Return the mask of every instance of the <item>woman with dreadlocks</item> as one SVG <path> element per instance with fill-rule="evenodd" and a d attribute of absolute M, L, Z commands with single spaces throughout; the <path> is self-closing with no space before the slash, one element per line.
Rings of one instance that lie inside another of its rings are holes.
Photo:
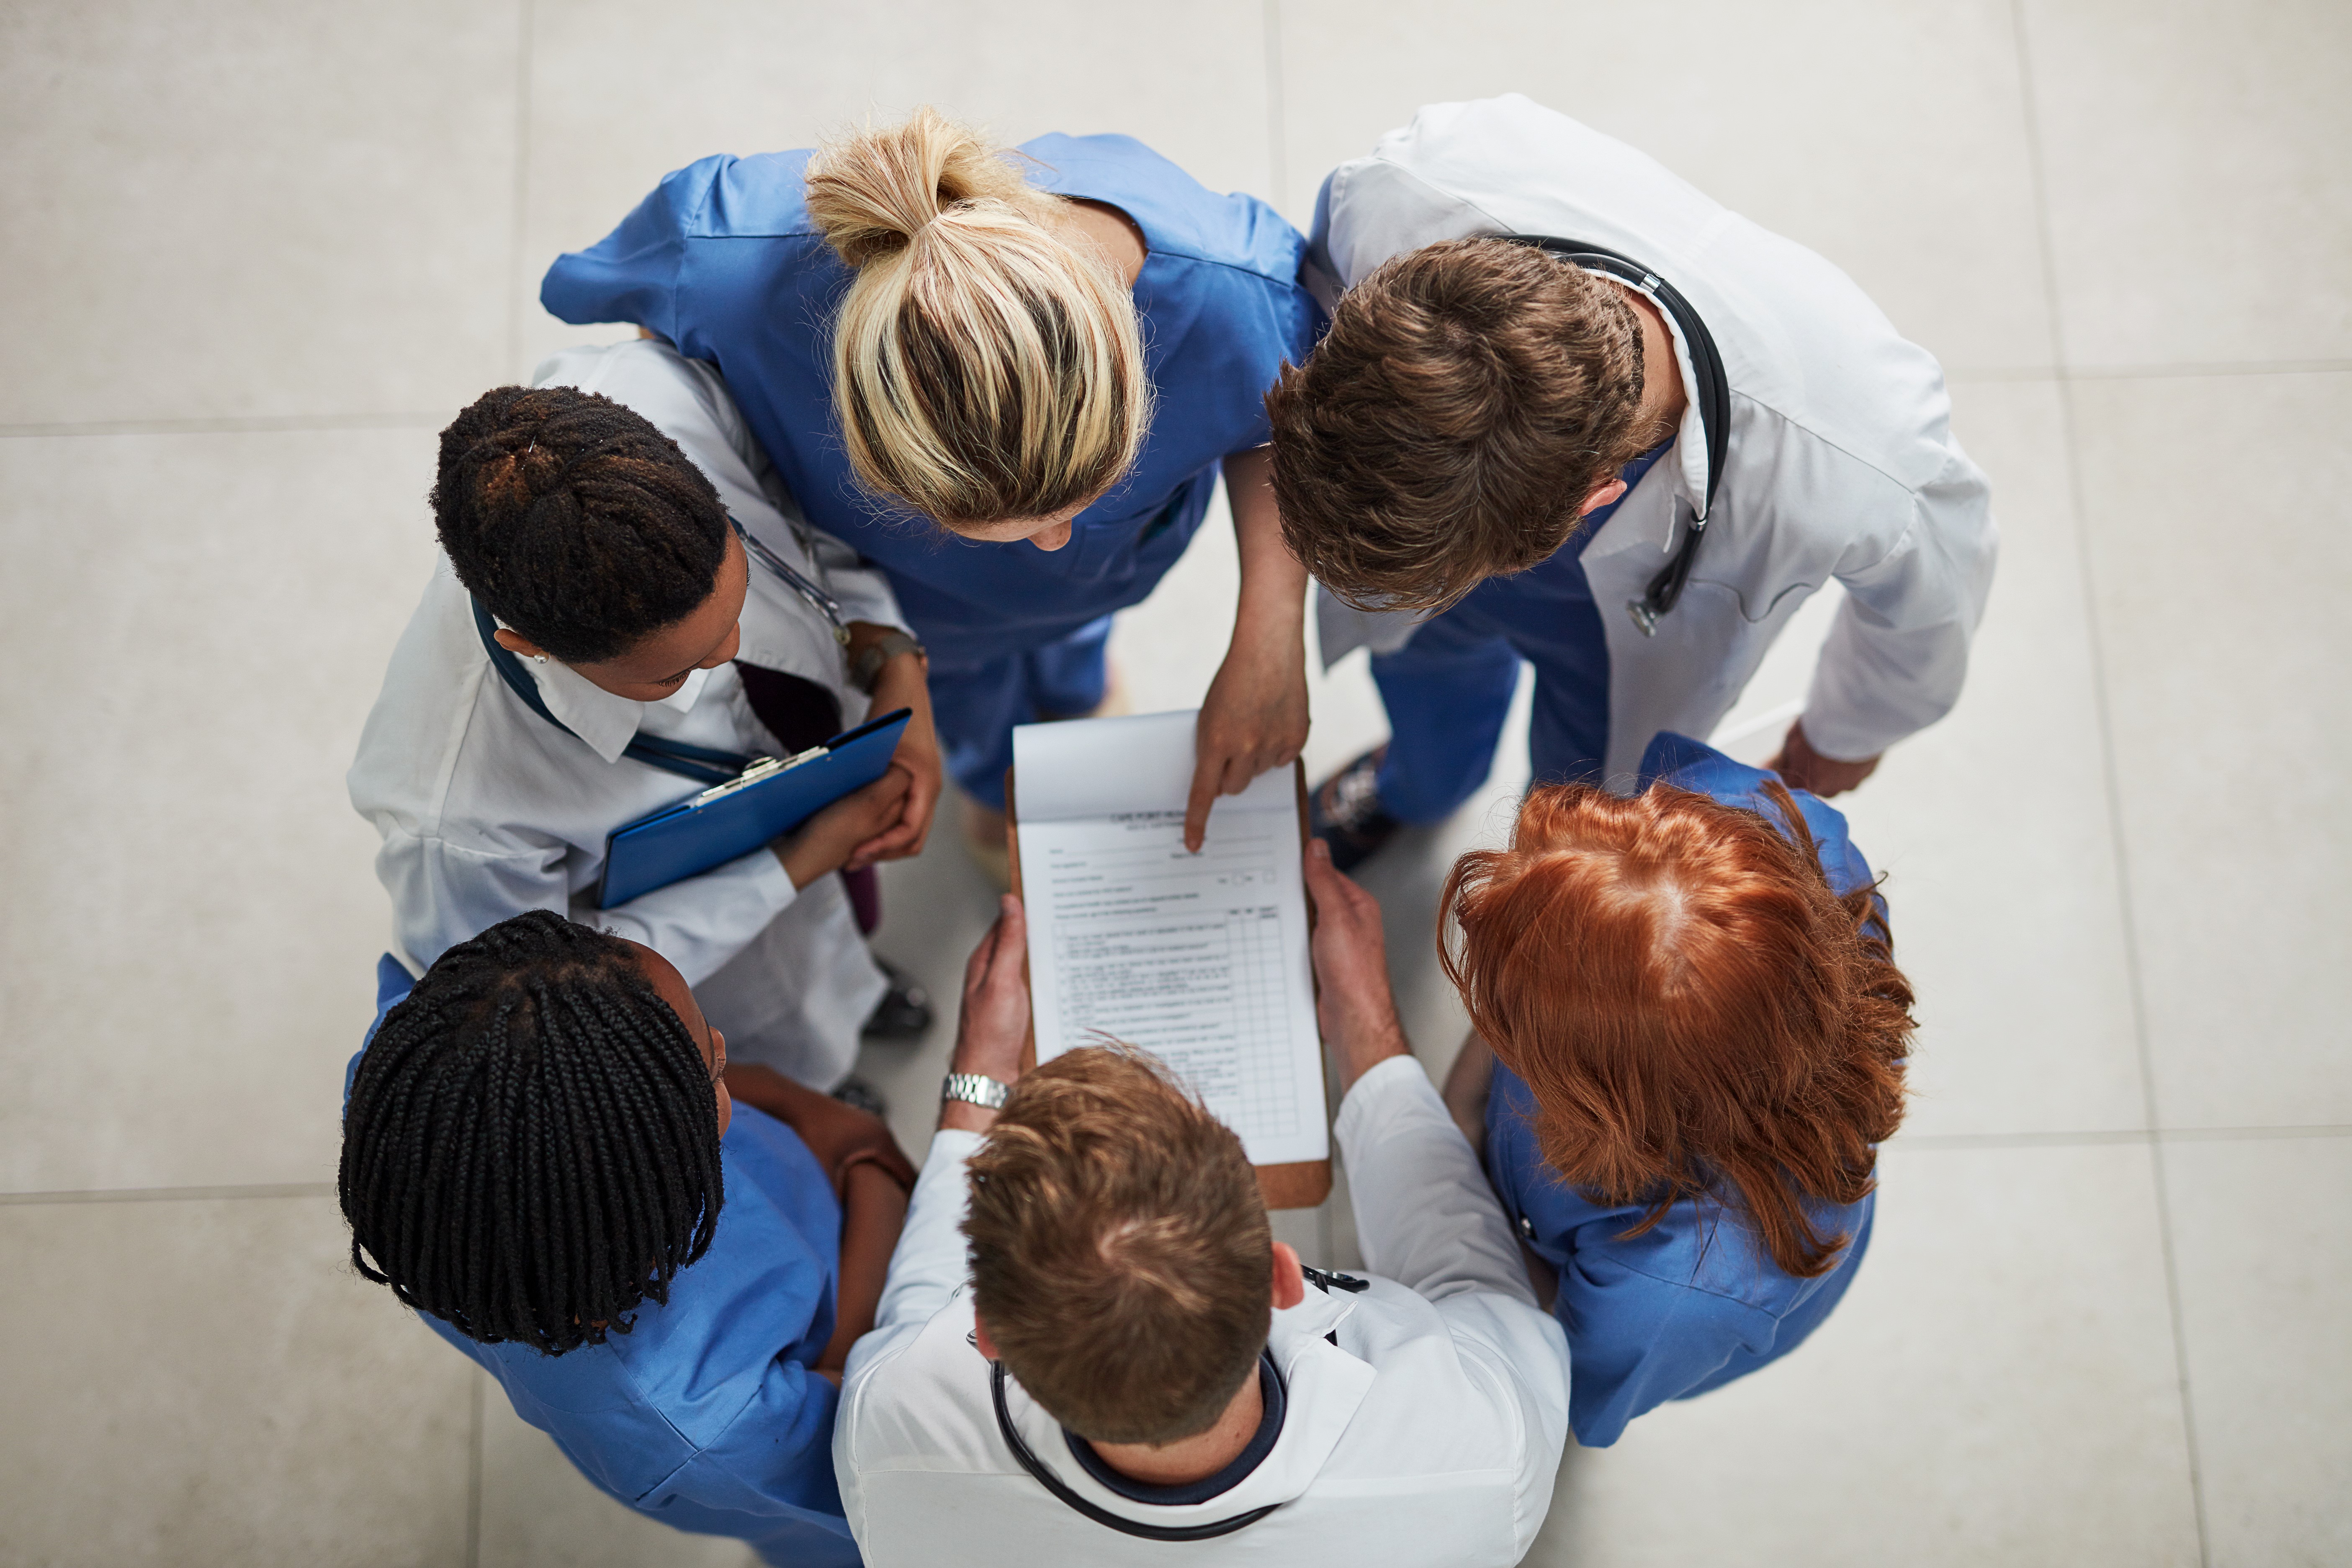
<path fill-rule="evenodd" d="M 1441 908 L 1459 927 L 1440 955 L 1474 1023 L 1445 1097 L 1475 1142 L 1483 1137 L 1489 1173 L 1570 1340 L 1571 1426 L 1583 1447 L 1612 1445 L 1630 1420 L 1665 1400 L 1703 1394 L 1789 1353 L 1823 1321 L 1850 1286 L 1871 1236 L 1875 1150 L 1900 1122 L 1912 991 L 1892 961 L 1885 906 L 1837 810 L 1684 736 L 1654 739 L 1631 798 L 1580 785 L 1537 788 L 1525 800 L 1508 848 L 1465 854 L 1448 879 Z"/>
<path fill-rule="evenodd" d="M 757 1067 L 728 1066 L 726 1037 L 708 1022 L 678 971 L 655 951 L 536 910 L 448 949 L 415 984 L 389 956 L 381 964 L 379 1021 L 348 1072 L 340 1193 L 359 1273 L 383 1284 L 499 1380 L 521 1417 L 548 1433 L 593 1483 L 628 1505 L 683 1530 L 745 1538 L 769 1561 L 820 1568 L 859 1561 L 842 1516 L 830 1448 L 840 1373 L 852 1342 L 873 1322 L 890 1238 L 844 1227 L 844 1207 L 880 1202 L 902 1217 L 914 1173 L 880 1121 Z"/>
<path fill-rule="evenodd" d="M 488 392 L 444 430 L 431 501 L 443 553 L 390 666 L 348 780 L 352 803 L 383 835 L 377 869 L 394 901 L 396 954 L 415 975 L 449 946 L 526 909 L 555 910 L 656 949 L 677 967 L 743 1057 L 828 1092 L 848 1077 L 862 1028 L 911 1034 L 929 1023 L 919 993 L 893 985 L 863 941 L 874 915 L 834 873 L 919 850 L 941 783 L 922 649 L 906 631 L 887 582 L 845 546 L 806 527 L 715 372 L 651 341 L 563 352 L 540 366 L 532 385 Z M 753 755 L 790 756 L 865 719 L 911 708 L 890 773 L 771 847 L 604 910 L 593 907 L 612 830 L 688 796 Z"/>

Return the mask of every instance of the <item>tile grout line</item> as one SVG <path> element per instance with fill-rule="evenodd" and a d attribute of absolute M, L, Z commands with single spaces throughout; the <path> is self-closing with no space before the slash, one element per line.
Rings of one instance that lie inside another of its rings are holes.
<path fill-rule="evenodd" d="M 2352 370 L 2352 361 L 2315 360 L 2306 361 L 2178 363 L 2134 366 L 1989 365 L 1956 368 L 1947 365 L 1943 374 L 1948 384 L 2011 384 L 2051 380 L 2082 381 L 2189 379 L 2296 374 L 2339 374 Z"/>
<path fill-rule="evenodd" d="M 2352 1137 L 2352 1125 L 2315 1124 L 2275 1127 L 2192 1128 L 2158 1130 L 2079 1130 L 2040 1132 L 1991 1133 L 1903 1134 L 1883 1145 L 1889 1150 L 1937 1151 L 2001 1148 L 2081 1147 L 2141 1144 L 2315 1140 Z"/>
<path fill-rule="evenodd" d="M 486 1384 L 490 1374 L 478 1365 L 469 1383 L 469 1467 L 467 1528 L 467 1537 L 466 1568 L 479 1568 L 481 1553 Z"/>
<path fill-rule="evenodd" d="M 2024 0 L 2011 0 L 2010 7 L 2021 81 L 2021 100 L 2036 212 L 2036 234 L 2059 399 L 2062 445 L 2065 454 L 2104 787 L 2110 820 L 2110 846 L 2116 865 L 2119 923 L 2123 939 L 2143 1100 L 2143 1117 L 2150 1132 L 2147 1152 L 2159 1244 L 2200 1568 L 2211 1568 L 2211 1552 L 2194 1398 L 2189 1374 L 2178 1261 L 2163 1150 L 2150 1039 L 2144 965 L 2132 895 L 2132 878 L 2095 584 L 2074 386 L 2059 296 L 2053 216 Z"/>
<path fill-rule="evenodd" d="M 514 134 L 514 169 L 507 307 L 508 371 L 518 378 L 527 373 L 520 363 L 522 353 L 523 323 L 521 295 L 530 142 L 531 92 L 535 40 L 535 0 L 519 0 L 517 45 L 516 117 Z"/>
<path fill-rule="evenodd" d="M 0 426 L 0 438 L 12 437 L 193 435 L 216 433 L 272 433 L 404 428 L 436 428 L 446 421 L 445 415 L 418 411 L 389 411 L 331 415 L 75 422 Z"/>
<path fill-rule="evenodd" d="M 1280 0 L 1263 0 L 1261 14 L 1265 47 L 1270 191 L 1267 197 L 1279 212 L 1287 206 L 1286 134 L 1282 68 Z"/>
<path fill-rule="evenodd" d="M 328 1197 L 338 1195 L 336 1183 L 230 1184 L 146 1188 L 37 1191 L 0 1193 L 0 1205 L 53 1204 Z"/>

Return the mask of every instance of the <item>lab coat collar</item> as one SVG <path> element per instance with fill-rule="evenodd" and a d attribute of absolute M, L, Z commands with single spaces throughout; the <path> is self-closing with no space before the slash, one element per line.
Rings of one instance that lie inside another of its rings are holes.
<path fill-rule="evenodd" d="M 543 664 L 534 659 L 523 663 L 551 714 L 585 742 L 606 763 L 617 763 L 650 710 L 659 707 L 682 713 L 690 710 L 700 698 L 712 671 L 704 668 L 691 672 L 677 692 L 655 703 L 639 702 L 608 692 L 562 662 L 550 658 Z"/>
<path fill-rule="evenodd" d="M 1202 1503 L 1178 1506 L 1142 1503 L 1120 1495 L 1096 1480 L 1070 1454 L 1061 1426 L 1007 1376 L 1007 1410 L 1025 1444 L 1062 1483 L 1095 1506 L 1138 1522 L 1179 1527 L 1213 1522 L 1257 1509 L 1290 1502 L 1304 1493 L 1321 1473 L 1377 1376 L 1372 1367 L 1322 1338 L 1353 1311 L 1354 1298 L 1327 1295 L 1310 1285 L 1301 1305 L 1274 1313 L 1267 1345 L 1285 1384 L 1286 1411 L 1282 1430 L 1273 1447 L 1251 1473 L 1227 1490 Z"/>
<path fill-rule="evenodd" d="M 1697 389 L 1699 384 L 1684 330 L 1673 315 L 1649 290 L 1638 289 L 1657 309 L 1667 328 L 1675 353 L 1675 364 L 1685 395 L 1686 406 L 1676 434 L 1673 461 L 1654 470 L 1667 481 L 1673 505 L 1621 504 L 1593 537 L 1580 556 L 1587 562 L 1612 557 L 1647 544 L 1664 562 L 1678 544 L 1685 519 L 1705 511 L 1708 480 L 1706 433 Z"/>

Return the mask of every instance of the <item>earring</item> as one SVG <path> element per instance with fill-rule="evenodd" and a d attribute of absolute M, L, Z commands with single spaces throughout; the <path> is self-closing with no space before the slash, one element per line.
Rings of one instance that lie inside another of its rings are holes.
<path fill-rule="evenodd" d="M 535 663 L 544 666 L 548 661 L 548 657 L 542 653 L 531 656 Z"/>

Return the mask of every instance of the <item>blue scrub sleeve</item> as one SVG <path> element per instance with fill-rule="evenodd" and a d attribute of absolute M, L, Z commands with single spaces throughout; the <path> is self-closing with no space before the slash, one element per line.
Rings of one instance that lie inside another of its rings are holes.
<path fill-rule="evenodd" d="M 1779 1326 L 1769 1313 L 1732 1300 L 1624 1268 L 1603 1242 L 1579 1247 L 1562 1276 L 1559 1311 L 1574 1351 L 1570 1417 L 1580 1446 L 1595 1448 L 1614 1443 L 1631 1419 L 1706 1382 L 1742 1353 L 1762 1359 L 1771 1352 Z"/>
<path fill-rule="evenodd" d="M 631 322 L 648 329 L 675 342 L 678 341 L 676 303 L 688 227 L 702 211 L 727 157 L 715 154 L 667 174 L 613 232 L 590 248 L 560 256 L 543 278 L 540 301 L 550 313 L 569 323 Z"/>

